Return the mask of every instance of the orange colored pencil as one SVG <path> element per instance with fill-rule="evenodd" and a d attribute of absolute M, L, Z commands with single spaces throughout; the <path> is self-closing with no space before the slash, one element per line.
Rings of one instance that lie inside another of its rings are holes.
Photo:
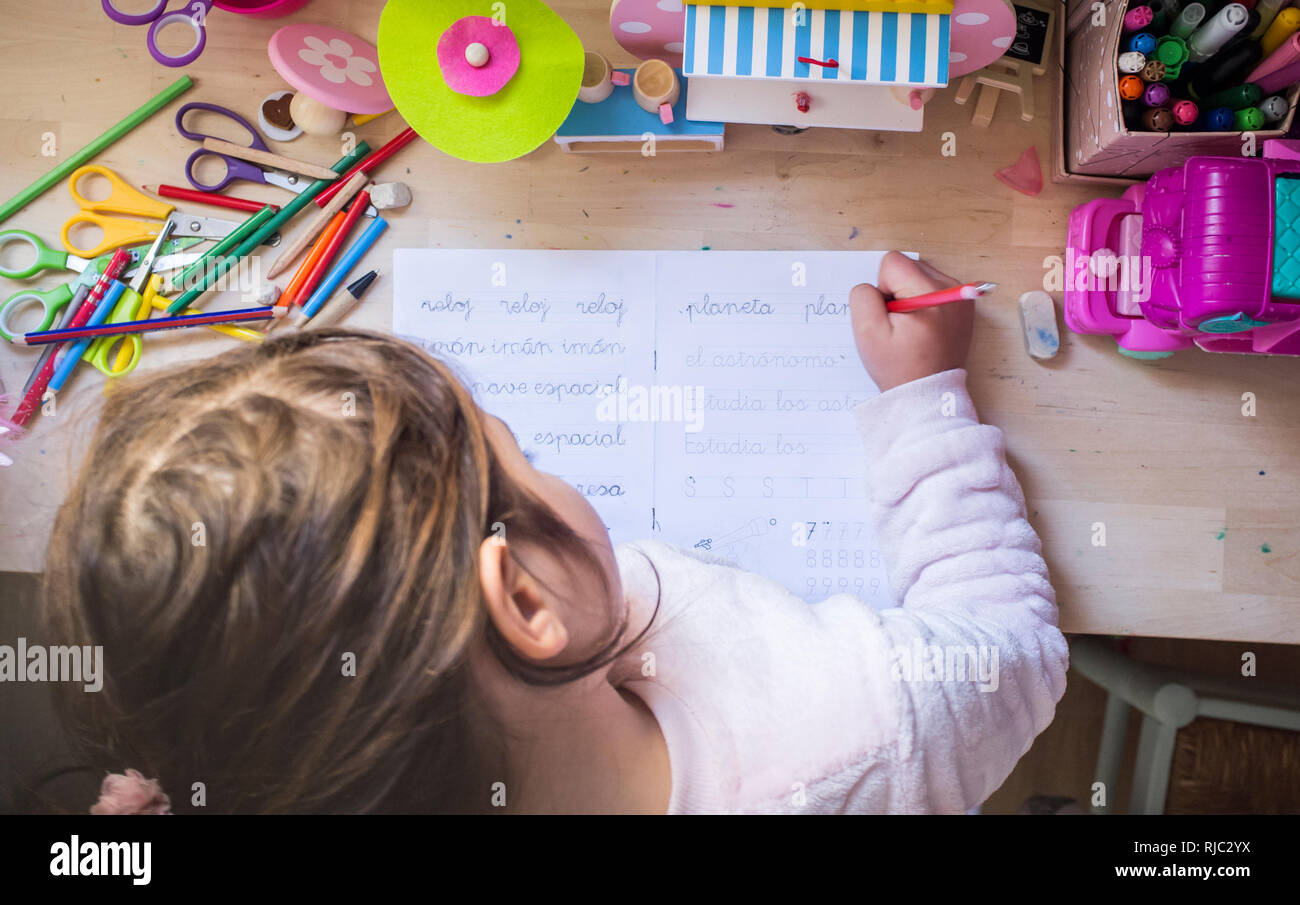
<path fill-rule="evenodd" d="M 286 308 L 294 304 L 299 291 L 328 246 L 331 239 L 341 228 L 347 216 L 346 211 L 338 211 L 322 232 L 281 296 L 277 304 L 282 308 Z"/>
<path fill-rule="evenodd" d="M 301 287 L 294 302 L 306 302 L 325 275 L 355 225 L 370 205 L 370 193 L 368 189 L 360 192 L 353 200 L 346 213 L 346 218 L 330 240 L 327 246 Z"/>

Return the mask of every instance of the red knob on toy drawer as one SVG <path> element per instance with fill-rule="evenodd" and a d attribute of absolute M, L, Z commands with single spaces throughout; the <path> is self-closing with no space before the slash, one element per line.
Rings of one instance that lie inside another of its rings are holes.
<path fill-rule="evenodd" d="M 811 106 L 811 99 L 807 92 L 800 91 L 794 94 L 796 108 L 801 113 L 808 113 Z"/>

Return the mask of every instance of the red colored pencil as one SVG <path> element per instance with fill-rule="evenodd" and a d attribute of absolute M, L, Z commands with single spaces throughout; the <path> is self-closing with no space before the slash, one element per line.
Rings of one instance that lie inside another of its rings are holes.
<path fill-rule="evenodd" d="M 136 320 L 125 322 L 34 332 L 15 337 L 14 344 L 30 346 L 61 343 L 80 339 L 143 333 L 203 326 L 272 319 L 283 316 L 284 311 L 273 306 L 261 306 L 254 308 L 207 312 L 165 318 Z"/>
<path fill-rule="evenodd" d="M 156 186 L 145 185 L 143 188 L 162 197 L 188 201 L 253 213 L 260 211 L 267 203 L 239 198 L 210 192 L 163 184 Z M 271 203 L 272 210 L 279 212 L 279 206 Z"/>
<path fill-rule="evenodd" d="M 360 161 L 342 175 L 328 188 L 315 198 L 317 206 L 323 207 L 328 204 L 330 199 L 341 190 L 343 186 L 357 171 L 364 170 L 368 173 L 374 174 L 375 169 L 416 138 L 418 134 L 410 127 Z"/>
<path fill-rule="evenodd" d="M 911 311 L 964 300 L 974 300 L 990 292 L 998 286 L 994 283 L 984 282 L 982 283 L 969 283 L 922 295 L 892 300 L 886 303 L 887 310 L 892 313 Z"/>
<path fill-rule="evenodd" d="M 75 316 L 68 324 L 69 329 L 82 327 L 95 312 L 112 282 L 123 272 L 130 261 L 130 254 L 124 249 L 119 249 L 110 260 L 108 266 Z M 22 400 L 11 420 L 19 426 L 25 425 L 35 411 L 42 399 L 55 370 L 58 354 L 48 357 L 27 393 Z"/>
<path fill-rule="evenodd" d="M 314 268 L 303 283 L 293 301 L 297 302 L 304 301 L 310 297 L 324 276 L 355 225 L 370 205 L 370 193 L 368 189 L 360 192 L 352 202 L 345 219 L 322 253 Z"/>
<path fill-rule="evenodd" d="M 314 270 L 317 263 L 334 236 L 342 226 L 347 217 L 347 212 L 340 210 L 333 217 L 322 232 L 277 302 L 278 306 L 287 309 L 293 305 L 305 280 Z"/>

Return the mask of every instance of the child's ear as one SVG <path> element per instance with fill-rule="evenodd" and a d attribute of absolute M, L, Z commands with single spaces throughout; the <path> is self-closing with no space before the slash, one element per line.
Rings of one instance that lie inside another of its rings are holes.
<path fill-rule="evenodd" d="M 557 657 L 568 645 L 569 633 L 558 612 L 545 597 L 537 582 L 515 563 L 504 540 L 496 535 L 484 539 L 480 547 L 479 578 L 488 617 L 504 640 L 520 655 L 528 660 L 543 661 Z"/>

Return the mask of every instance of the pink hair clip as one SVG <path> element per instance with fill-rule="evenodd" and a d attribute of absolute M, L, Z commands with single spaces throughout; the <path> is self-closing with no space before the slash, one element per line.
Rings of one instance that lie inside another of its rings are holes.
<path fill-rule="evenodd" d="M 170 799 L 163 792 L 157 780 L 145 779 L 141 773 L 133 769 L 127 769 L 126 774 L 109 774 L 103 780 L 98 801 L 90 809 L 90 813 L 96 815 L 170 815 Z"/>

